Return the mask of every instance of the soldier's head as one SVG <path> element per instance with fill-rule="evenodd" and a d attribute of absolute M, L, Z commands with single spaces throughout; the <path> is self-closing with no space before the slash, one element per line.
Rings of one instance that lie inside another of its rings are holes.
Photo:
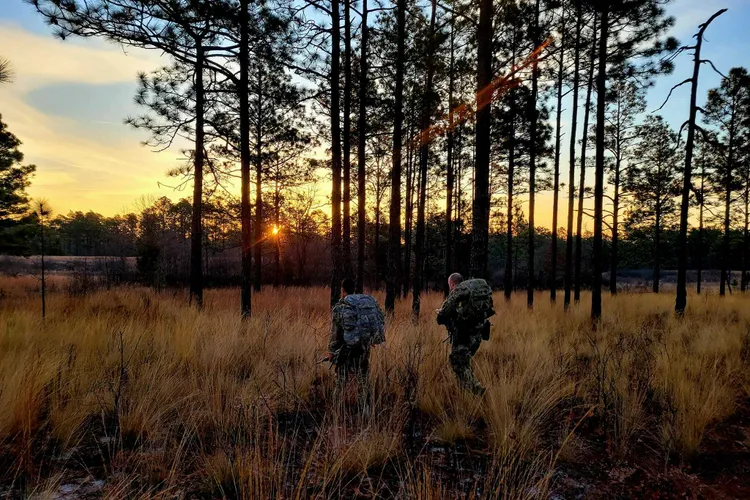
<path fill-rule="evenodd" d="M 449 276 L 448 281 L 449 291 L 453 291 L 455 287 L 463 281 L 463 278 L 461 274 L 457 273 L 454 273 Z"/>
<path fill-rule="evenodd" d="M 342 296 L 345 297 L 350 294 L 354 294 L 355 290 L 355 285 L 354 281 L 350 278 L 345 278 L 341 284 L 342 292 Z"/>

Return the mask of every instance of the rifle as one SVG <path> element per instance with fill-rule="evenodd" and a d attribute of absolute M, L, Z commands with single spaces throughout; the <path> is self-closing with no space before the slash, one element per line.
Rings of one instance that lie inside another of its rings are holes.
<path fill-rule="evenodd" d="M 336 361 L 338 357 L 340 350 L 335 351 L 337 352 L 331 353 L 334 356 L 328 355 L 327 355 L 322 358 L 316 362 L 316 364 L 320 364 L 326 362 L 330 363 L 329 364 L 329 369 L 331 369 L 336 365 Z"/>

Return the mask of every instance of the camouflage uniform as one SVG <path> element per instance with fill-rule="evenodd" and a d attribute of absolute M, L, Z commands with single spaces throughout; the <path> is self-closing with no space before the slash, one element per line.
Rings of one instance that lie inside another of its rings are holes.
<path fill-rule="evenodd" d="M 332 322 L 328 348 L 330 353 L 336 355 L 332 362 L 336 365 L 337 377 L 337 391 L 340 395 L 343 390 L 350 375 L 354 374 L 359 387 L 360 402 L 364 403 L 367 399 L 369 387 L 369 367 L 370 345 L 349 346 L 344 341 L 344 330 L 342 316 L 342 310 L 346 305 L 343 298 L 332 309 Z"/>
<path fill-rule="evenodd" d="M 469 291 L 464 288 L 456 287 L 450 294 L 438 312 L 437 320 L 438 324 L 447 326 L 452 347 L 449 359 L 454 372 L 461 388 L 478 395 L 484 394 L 485 390 L 474 374 L 471 365 L 471 359 L 478 349 L 483 339 L 483 332 L 491 327 L 486 317 L 479 317 L 474 320 L 462 322 L 458 320 L 458 311 L 462 306 L 462 301 L 468 298 Z"/>

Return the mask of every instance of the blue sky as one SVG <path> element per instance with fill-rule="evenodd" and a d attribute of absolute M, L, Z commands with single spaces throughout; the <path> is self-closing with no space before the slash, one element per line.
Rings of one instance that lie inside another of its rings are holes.
<path fill-rule="evenodd" d="M 0 89 L 0 112 L 12 131 L 21 138 L 28 163 L 36 163 L 39 170 L 31 190 L 31 195 L 47 198 L 58 213 L 70 210 L 95 210 L 109 215 L 131 209 L 138 198 L 166 195 L 174 198 L 185 195 L 158 184 L 170 181 L 164 173 L 180 161 L 181 156 L 177 148 L 157 154 L 140 145 L 145 136 L 123 124 L 123 118 L 140 112 L 133 99 L 138 71 L 148 71 L 168 62 L 157 52 L 122 48 L 96 39 L 59 41 L 52 37 L 49 29 L 29 5 L 20 0 L 0 0 L 0 55 L 11 60 L 16 74 L 15 82 Z M 725 7 L 730 10 L 714 22 L 708 32 L 704 53 L 723 73 L 735 66 L 750 67 L 750 52 L 745 38 L 750 24 L 750 0 L 674 0 L 667 10 L 678 19 L 671 34 L 684 43 L 690 43 L 697 26 L 719 8 Z M 676 60 L 675 74 L 661 78 L 648 95 L 649 111 L 656 109 L 674 84 L 690 76 L 693 62 L 687 53 Z M 687 118 L 689 87 L 684 87 L 677 91 L 661 113 L 676 129 Z M 551 194 L 545 193 L 538 198 L 537 222 L 548 227 L 551 222 Z M 703 99 L 707 90 L 717 85 L 720 78 L 707 66 L 703 66 L 699 99 Z M 565 221 L 564 202 L 559 219 Z M 565 167 L 560 178 L 567 179 Z M 564 152 L 562 165 L 568 165 Z M 564 117 L 569 116 L 569 102 Z"/>

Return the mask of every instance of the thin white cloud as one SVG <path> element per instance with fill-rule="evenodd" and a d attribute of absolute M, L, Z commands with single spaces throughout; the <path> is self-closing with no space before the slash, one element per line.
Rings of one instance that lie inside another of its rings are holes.
<path fill-rule="evenodd" d="M 85 45 L 74 44 L 56 39 L 51 35 L 44 36 L 27 31 L 15 24 L 0 21 L 0 47 L 3 47 L 3 55 L 11 61 L 16 78 L 11 91 L 27 91 L 52 82 L 82 82 L 90 84 L 102 84 L 133 81 L 139 71 L 147 71 L 155 68 L 164 63 L 159 57 L 158 53 L 141 49 L 129 49 L 125 51 L 116 45 L 93 39 Z"/>
<path fill-rule="evenodd" d="M 104 142 L 92 140 L 84 125 L 72 119 L 51 115 L 30 105 L 26 99 L 30 91 L 61 83 L 74 83 L 99 85 L 134 81 L 139 71 L 148 71 L 166 63 L 156 52 L 135 49 L 125 52 L 120 47 L 97 40 L 87 40 L 85 44 L 75 44 L 32 33 L 12 24 L 0 22 L 0 47 L 13 66 L 16 81 L 0 88 L 0 112 L 11 131 L 21 139 L 26 162 L 37 164 L 38 171 L 30 189 L 31 196 L 48 198 L 58 212 L 93 209 L 111 215 L 144 193 L 177 197 L 180 193 L 158 188 L 158 181 L 165 181 L 165 172 L 176 165 L 179 153 L 168 151 L 157 155 L 141 146 L 135 136 L 119 137 Z M 101 122 L 88 125 L 94 127 L 112 124 Z"/>

